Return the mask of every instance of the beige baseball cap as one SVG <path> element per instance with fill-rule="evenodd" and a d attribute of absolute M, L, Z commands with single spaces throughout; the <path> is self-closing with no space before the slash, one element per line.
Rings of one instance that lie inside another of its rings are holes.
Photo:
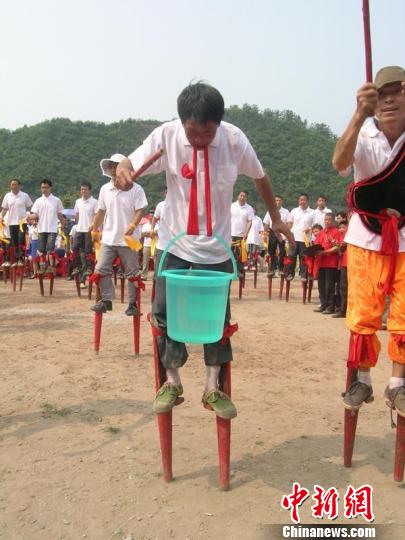
<path fill-rule="evenodd" d="M 401 82 L 405 81 L 405 72 L 403 68 L 398 66 L 388 66 L 383 68 L 378 71 L 375 77 L 375 84 L 378 90 L 382 88 L 384 85 L 396 82 Z"/>

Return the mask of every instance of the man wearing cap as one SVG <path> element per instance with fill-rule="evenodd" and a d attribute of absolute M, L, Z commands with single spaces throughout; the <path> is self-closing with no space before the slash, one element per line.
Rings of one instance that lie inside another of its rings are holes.
<path fill-rule="evenodd" d="M 231 241 L 231 210 L 233 188 L 239 173 L 254 179 L 256 187 L 266 204 L 272 217 L 275 230 L 290 237 L 290 232 L 281 222 L 272 191 L 271 185 L 248 139 L 239 128 L 222 121 L 224 113 L 224 100 L 218 90 L 209 85 L 200 82 L 187 86 L 178 97 L 177 106 L 180 119 L 168 122 L 155 129 L 138 149 L 118 165 L 117 180 L 123 190 L 131 186 L 136 172 L 148 157 L 163 149 L 162 157 L 149 168 L 146 174 L 166 171 L 167 197 L 159 224 L 158 261 L 171 240 L 182 231 L 188 233 L 170 246 L 164 260 L 163 269 L 193 269 L 232 272 L 232 265 L 228 253 L 213 235 L 220 235 L 229 245 Z M 166 309 L 165 278 L 156 277 L 156 293 L 152 310 L 153 322 L 164 334 L 157 337 L 159 358 L 166 371 L 167 379 L 156 395 L 153 409 L 157 414 L 170 411 L 183 390 L 178 369 L 186 363 L 188 355 L 185 344 L 172 340 L 166 333 Z M 229 298 L 222 337 L 217 343 L 204 344 L 204 359 L 206 367 L 206 377 L 203 402 L 211 407 L 219 417 L 231 419 L 236 416 L 236 408 L 228 396 L 219 389 L 218 378 L 221 366 L 231 361 L 232 354 L 229 336 L 231 336 Z"/>
<path fill-rule="evenodd" d="M 112 279 L 112 264 L 115 258 L 119 257 L 124 271 L 124 275 L 128 281 L 129 306 L 125 312 L 127 316 L 134 316 L 138 314 L 136 303 L 136 291 L 134 279 L 138 272 L 138 258 L 137 253 L 128 247 L 124 237 L 133 235 L 143 215 L 147 202 L 143 188 L 137 184 L 133 184 L 130 190 L 122 191 L 116 184 L 116 171 L 118 163 L 126 157 L 120 154 L 114 154 L 110 158 L 101 160 L 100 164 L 103 175 L 110 177 L 110 181 L 101 187 L 98 200 L 98 207 L 90 231 L 97 231 L 103 225 L 100 252 L 94 274 L 99 280 L 101 299 L 90 308 L 96 312 L 104 313 L 112 310 L 112 301 L 115 297 L 115 290 Z"/>
<path fill-rule="evenodd" d="M 380 328 L 387 294 L 391 294 L 391 306 L 388 322 L 389 339 L 388 354 L 392 364 L 392 376 L 385 390 L 386 403 L 399 414 L 405 417 L 405 192 L 404 152 L 405 144 L 405 73 L 403 67 L 389 66 L 381 69 L 377 74 L 374 83 L 366 83 L 357 91 L 357 107 L 343 135 L 337 142 L 333 158 L 333 166 L 342 176 L 349 175 L 352 164 L 354 168 L 354 183 L 349 191 L 354 212 L 344 241 L 348 244 L 348 277 L 349 283 L 347 317 L 346 321 L 351 332 L 348 366 L 358 370 L 358 378 L 344 395 L 344 406 L 355 411 L 365 402 L 373 401 L 373 390 L 371 385 L 370 368 L 375 366 L 381 348 L 376 333 Z M 374 209 L 370 210 L 370 200 Z"/>

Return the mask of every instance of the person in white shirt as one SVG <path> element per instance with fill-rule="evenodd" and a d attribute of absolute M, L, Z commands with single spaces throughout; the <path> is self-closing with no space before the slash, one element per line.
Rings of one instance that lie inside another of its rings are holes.
<path fill-rule="evenodd" d="M 5 195 L 1 204 L 0 220 L 3 224 L 5 214 L 8 213 L 7 218 L 11 243 L 9 247 L 11 266 L 23 266 L 23 258 L 25 251 L 26 244 L 27 224 L 22 222 L 26 217 L 28 208 L 29 210 L 33 204 L 29 195 L 20 189 L 20 180 L 15 178 L 10 181 L 10 192 Z"/>
<path fill-rule="evenodd" d="M 34 279 L 39 269 L 38 267 L 38 263 L 36 260 L 37 256 L 38 242 L 39 237 L 38 228 L 38 224 L 36 219 L 28 219 L 28 251 L 29 259 L 32 264 L 32 268 L 33 272 L 30 276 L 31 279 Z"/>
<path fill-rule="evenodd" d="M 255 179 L 256 187 L 273 217 L 273 226 L 281 232 L 289 233 L 281 222 L 275 204 L 271 185 L 248 139 L 239 128 L 223 121 L 224 101 L 218 90 L 206 84 L 198 82 L 187 87 L 180 93 L 177 103 L 180 120 L 168 122 L 155 129 L 139 148 L 134 151 L 127 160 L 121 161 L 117 169 L 117 181 L 123 189 L 130 187 L 136 170 L 140 168 L 147 158 L 162 149 L 162 157 L 147 170 L 145 174 L 166 172 L 167 195 L 164 210 L 159 222 L 158 261 L 172 238 L 182 232 L 188 232 L 170 247 L 163 264 L 163 269 L 187 268 L 232 272 L 232 265 L 229 256 L 213 235 L 220 235 L 227 244 L 231 243 L 231 209 L 233 188 L 239 173 Z M 157 338 L 160 361 L 166 370 L 167 380 L 158 391 L 154 403 L 154 412 L 161 413 L 170 411 L 183 391 L 178 368 L 184 365 L 188 356 L 185 344 L 174 341 L 166 334 Z M 236 417 L 236 409 L 229 397 L 218 389 L 218 376 L 222 365 L 230 361 L 232 357 L 230 340 L 228 338 L 204 346 L 204 358 L 206 366 L 206 381 L 202 402 L 210 405 L 219 417 L 228 418 Z M 164 331 L 166 327 L 166 303 L 165 278 L 156 278 L 156 293 L 152 309 L 152 323 Z M 224 327 L 230 324 L 229 298 Z"/>
<path fill-rule="evenodd" d="M 267 211 L 263 220 L 265 231 L 268 235 L 268 243 L 269 265 L 268 276 L 274 276 L 277 269 L 279 273 L 282 273 L 284 268 L 284 258 L 286 254 L 285 242 L 285 238 L 278 238 L 273 231 L 271 217 Z M 276 204 L 279 211 L 282 222 L 287 225 L 290 213 L 287 209 L 283 207 L 283 199 L 280 195 L 276 195 L 275 198 Z"/>
<path fill-rule="evenodd" d="M 74 209 L 76 221 L 75 238 L 73 245 L 73 264 L 72 275 L 79 273 L 81 274 L 81 283 L 85 283 L 86 276 L 90 275 L 93 271 L 93 247 L 90 229 L 92 223 L 98 206 L 98 200 L 91 196 L 92 187 L 91 183 L 87 181 L 83 181 L 80 186 L 81 198 L 77 199 L 75 203 Z"/>
<path fill-rule="evenodd" d="M 380 330 L 387 294 L 391 294 L 391 303 L 387 326 L 389 332 L 388 355 L 392 363 L 392 375 L 385 390 L 386 403 L 401 416 L 405 416 L 405 200 L 404 192 L 405 108 L 405 70 L 398 66 L 388 66 L 377 72 L 374 83 L 366 83 L 357 91 L 357 107 L 345 131 L 336 144 L 333 159 L 333 166 L 343 177 L 349 174 L 354 165 L 354 183 L 351 187 L 354 191 L 361 180 L 370 179 L 374 189 L 379 188 L 377 199 L 374 192 L 369 190 L 360 207 L 354 206 L 345 239 L 347 244 L 349 289 L 346 322 L 351 333 L 349 349 L 348 367 L 357 371 L 357 379 L 344 394 L 343 400 L 345 408 L 356 410 L 365 402 L 372 402 L 373 396 L 370 369 L 376 365 L 380 348 L 380 344 L 376 332 Z M 369 210 L 366 205 L 371 199 L 373 203 L 373 214 L 381 215 L 376 224 L 370 221 Z M 391 166 L 395 167 L 397 183 L 391 183 Z M 375 178 L 383 171 L 382 179 Z"/>
<path fill-rule="evenodd" d="M 239 193 L 236 201 L 231 204 L 231 226 L 232 250 L 236 259 L 239 273 L 241 275 L 243 271 L 243 264 L 241 260 L 241 251 L 240 242 L 247 239 L 251 227 L 254 214 L 252 206 L 247 203 L 248 197 L 248 192 L 244 190 Z"/>
<path fill-rule="evenodd" d="M 143 280 L 147 280 L 148 273 L 151 256 L 151 246 L 153 234 L 152 226 L 151 224 L 155 210 L 152 210 L 144 217 L 148 220 L 142 225 L 141 232 L 141 236 L 143 239 L 143 251 L 142 262 L 143 262 L 141 275 Z"/>
<path fill-rule="evenodd" d="M 40 273 L 50 272 L 55 274 L 55 245 L 58 229 L 58 217 L 63 229 L 65 222 L 63 214 L 63 205 L 60 199 L 56 197 L 52 194 L 52 182 L 47 179 L 41 179 L 40 186 L 42 196 L 35 201 L 31 210 L 30 218 L 37 218 L 39 235 L 38 250 Z M 49 265 L 47 268 L 47 261 Z"/>
<path fill-rule="evenodd" d="M 96 312 L 105 313 L 112 310 L 112 301 L 115 297 L 115 290 L 112 278 L 112 264 L 115 258 L 119 256 L 127 284 L 129 299 L 129 305 L 125 312 L 126 316 L 134 316 L 138 314 L 138 308 L 136 304 L 136 291 L 134 279 L 138 273 L 138 253 L 130 249 L 125 240 L 125 236 L 133 236 L 144 213 L 147 201 L 143 188 L 137 184 L 133 184 L 130 190 L 122 190 L 117 186 L 116 177 L 117 164 L 126 157 L 121 154 L 115 154 L 108 158 L 101 160 L 100 165 L 103 175 L 110 177 L 110 181 L 101 187 L 98 200 L 98 208 L 90 227 L 91 231 L 97 231 L 103 223 L 103 228 L 100 251 L 94 274 L 100 278 L 99 282 L 101 298 L 91 309 Z"/>
<path fill-rule="evenodd" d="M 252 205 L 253 212 L 254 214 L 251 222 L 251 226 L 249 232 L 247 236 L 246 242 L 249 260 L 249 266 L 256 268 L 261 249 L 262 241 L 262 236 L 264 229 L 263 222 L 261 218 L 256 215 L 256 207 Z"/>
<path fill-rule="evenodd" d="M 315 213 L 314 218 L 314 224 L 318 224 L 322 226 L 323 229 L 325 226 L 324 219 L 325 221 L 325 215 L 328 213 L 332 213 L 331 209 L 327 208 L 326 203 L 327 205 L 327 200 L 325 196 L 323 195 L 318 195 L 316 202 L 317 206 L 314 212 Z"/>
<path fill-rule="evenodd" d="M 311 234 L 309 232 L 314 224 L 315 213 L 314 210 L 309 207 L 309 196 L 305 193 L 301 193 L 298 199 L 298 207 L 294 208 L 289 214 L 288 221 L 291 225 L 291 232 L 293 233 L 295 242 L 295 247 L 289 249 L 288 256 L 293 261 L 288 265 L 287 272 L 287 280 L 291 280 L 294 278 L 296 265 L 297 255 L 299 258 L 299 274 L 301 278 L 301 281 L 306 282 L 307 278 L 307 268 L 304 263 L 305 253 L 305 235 Z"/>
<path fill-rule="evenodd" d="M 165 199 L 164 199 L 157 204 L 152 218 L 151 225 L 152 230 L 155 230 L 155 228 L 159 221 L 163 213 L 164 208 L 165 204 Z M 167 191 L 167 187 L 164 191 L 164 197 L 166 198 Z"/>

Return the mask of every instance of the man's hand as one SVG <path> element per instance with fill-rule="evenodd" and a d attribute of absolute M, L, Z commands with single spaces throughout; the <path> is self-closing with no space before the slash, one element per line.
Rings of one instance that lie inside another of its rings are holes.
<path fill-rule="evenodd" d="M 371 83 L 366 83 L 357 91 L 357 111 L 364 119 L 370 116 L 374 116 L 375 110 L 377 106 L 378 100 L 378 93 L 377 89 L 375 85 Z"/>
<path fill-rule="evenodd" d="M 133 223 L 131 223 L 127 228 L 125 232 L 125 235 L 128 236 L 132 236 L 136 228 L 136 225 Z"/>
<path fill-rule="evenodd" d="M 291 231 L 289 227 L 280 220 L 281 221 L 273 221 L 272 224 L 272 229 L 279 241 L 282 241 L 282 234 L 286 237 L 290 245 L 290 246 L 294 247 L 295 245 L 295 241 L 294 236 Z"/>
<path fill-rule="evenodd" d="M 129 159 L 123 159 L 118 165 L 116 171 L 116 175 L 114 179 L 114 185 L 119 189 L 125 191 L 129 191 L 133 186 L 133 179 L 135 175 L 135 172 Z"/>

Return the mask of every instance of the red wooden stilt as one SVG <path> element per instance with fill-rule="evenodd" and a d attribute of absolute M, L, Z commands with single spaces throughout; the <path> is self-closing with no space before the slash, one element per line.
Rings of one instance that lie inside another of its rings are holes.
<path fill-rule="evenodd" d="M 405 417 L 397 415 L 396 441 L 395 450 L 394 473 L 394 480 L 397 482 L 402 482 L 404 478 L 405 451 Z"/>
<path fill-rule="evenodd" d="M 230 454 L 231 432 L 231 420 L 221 418 L 216 415 L 219 464 L 219 485 L 221 490 L 228 491 L 230 487 Z M 231 362 L 225 363 L 227 364 L 222 365 L 219 378 L 219 385 L 221 390 L 231 397 Z"/>
<path fill-rule="evenodd" d="M 344 467 L 351 467 L 352 463 L 352 458 L 354 446 L 356 431 L 358 415 L 358 411 L 352 411 L 348 409 L 345 409 L 344 420 Z M 357 376 L 357 369 L 347 367 L 346 391 L 355 380 L 356 380 Z"/>
<path fill-rule="evenodd" d="M 77 292 L 78 297 L 81 297 L 80 281 L 80 277 L 79 274 L 75 274 L 74 278 Z"/>
<path fill-rule="evenodd" d="M 279 298 L 281 301 L 283 294 L 284 284 L 285 278 L 283 274 L 280 278 L 280 283 Z"/>
<path fill-rule="evenodd" d="M 289 298 L 290 290 L 291 280 L 286 280 L 286 302 L 289 302 Z"/>
<path fill-rule="evenodd" d="M 307 292 L 307 282 L 302 282 L 302 298 L 303 304 L 306 304 Z"/>
<path fill-rule="evenodd" d="M 169 412 L 157 414 L 157 418 L 159 433 L 160 445 L 162 461 L 163 475 L 164 480 L 168 482 L 173 479 L 172 468 L 172 411 Z M 166 380 L 166 371 L 159 359 L 157 337 L 165 333 L 151 324 L 153 343 L 154 370 L 155 376 L 155 390 L 157 392 Z M 180 397 L 176 401 L 176 406 L 184 401 L 184 398 Z M 151 317 L 149 313 L 148 320 L 151 321 Z"/>
<path fill-rule="evenodd" d="M 121 299 L 121 303 L 124 303 L 125 295 L 125 278 L 120 278 L 120 289 Z"/>
<path fill-rule="evenodd" d="M 270 301 L 272 294 L 272 276 L 268 276 L 268 298 Z"/>
<path fill-rule="evenodd" d="M 141 307 L 141 291 L 140 287 L 137 287 L 136 292 L 136 303 L 138 310 L 138 315 L 133 317 L 133 326 L 134 348 L 134 352 L 136 355 L 139 354 L 140 342 L 140 329 Z"/>
<path fill-rule="evenodd" d="M 312 278 L 309 282 L 308 291 L 308 303 L 310 303 L 311 302 L 313 286 L 314 281 Z"/>
<path fill-rule="evenodd" d="M 10 279 L 12 286 L 13 292 L 16 292 L 17 274 L 17 269 L 16 267 L 12 267 L 10 270 Z"/>
<path fill-rule="evenodd" d="M 154 277 L 152 285 L 151 298 L 151 303 L 153 303 L 155 296 L 156 281 Z"/>
<path fill-rule="evenodd" d="M 99 352 L 101 336 L 102 322 L 103 313 L 99 313 L 95 312 L 94 317 L 94 350 L 97 355 Z"/>
<path fill-rule="evenodd" d="M 254 269 L 254 287 L 256 290 L 257 286 L 257 277 L 258 275 L 257 264 Z"/>
<path fill-rule="evenodd" d="M 244 278 L 241 275 L 239 278 L 239 299 L 243 298 L 242 297 L 242 294 Z"/>
<path fill-rule="evenodd" d="M 113 274 L 114 284 L 116 287 L 117 283 L 117 266 L 113 266 Z"/>
<path fill-rule="evenodd" d="M 19 291 L 21 292 L 23 287 L 24 273 L 24 267 L 21 267 L 20 270 L 20 276 L 19 287 Z"/>
<path fill-rule="evenodd" d="M 50 275 L 49 293 L 51 297 L 53 295 L 54 283 L 54 275 L 53 271 Z"/>
<path fill-rule="evenodd" d="M 93 282 L 89 280 L 88 285 L 88 300 L 91 300 L 92 298 L 92 292 L 93 286 Z"/>
<path fill-rule="evenodd" d="M 7 283 L 7 268 L 5 267 L 3 267 L 2 271 L 3 277 L 3 281 L 6 286 Z"/>
<path fill-rule="evenodd" d="M 40 273 L 38 277 L 39 279 L 39 283 L 41 296 L 44 296 L 44 287 L 43 278 L 44 280 L 43 274 Z"/>

